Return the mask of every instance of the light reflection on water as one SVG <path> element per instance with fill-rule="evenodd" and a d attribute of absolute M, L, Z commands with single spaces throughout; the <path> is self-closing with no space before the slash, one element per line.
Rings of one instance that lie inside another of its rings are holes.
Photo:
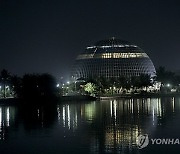
<path fill-rule="evenodd" d="M 0 153 L 11 153 L 11 148 L 16 150 L 18 154 L 22 149 L 29 153 L 34 153 L 32 146 L 36 147 L 36 152 L 42 153 L 42 145 L 44 149 L 43 153 L 87 153 L 151 153 L 150 150 L 154 150 L 152 146 L 148 147 L 145 151 L 137 149 L 137 136 L 140 134 L 149 134 L 150 137 L 155 137 L 167 135 L 163 137 L 170 137 L 176 135 L 177 139 L 180 135 L 176 133 L 180 127 L 176 127 L 176 122 L 180 120 L 180 98 L 148 98 L 146 99 L 124 99 L 107 101 L 76 103 L 77 102 L 60 103 L 55 106 L 48 107 L 44 106 L 30 107 L 4 106 L 0 105 Z M 170 126 L 174 129 L 174 133 L 169 131 Z M 158 148 L 155 148 L 155 152 L 159 153 Z M 52 150 L 51 147 L 55 147 Z"/>

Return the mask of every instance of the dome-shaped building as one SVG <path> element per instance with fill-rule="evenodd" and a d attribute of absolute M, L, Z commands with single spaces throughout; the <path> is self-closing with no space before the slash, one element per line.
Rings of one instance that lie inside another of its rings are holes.
<path fill-rule="evenodd" d="M 150 58 L 149 57 L 142 49 L 135 45 L 127 41 L 117 39 L 113 37 L 107 40 L 103 40 L 96 43 L 95 45 L 87 47 L 84 52 L 83 52 L 77 57 L 74 65 L 72 71 L 72 76 L 76 78 L 76 79 L 80 78 L 84 78 L 103 77 L 107 79 L 112 78 L 118 78 L 123 76 L 129 78 L 133 76 L 138 76 L 142 74 L 148 74 L 152 77 L 153 75 L 154 77 L 156 72 L 154 66 Z"/>

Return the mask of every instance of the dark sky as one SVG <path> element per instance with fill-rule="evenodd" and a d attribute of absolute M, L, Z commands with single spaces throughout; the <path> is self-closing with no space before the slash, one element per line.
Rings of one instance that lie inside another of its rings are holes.
<path fill-rule="evenodd" d="M 0 69 L 6 68 L 11 72 L 20 75 L 25 73 L 40 72 L 50 72 L 58 78 L 61 76 L 67 76 L 74 59 L 77 55 L 83 51 L 86 46 L 90 45 L 99 40 L 112 37 L 112 36 L 132 42 L 144 49 L 151 58 L 155 65 L 157 67 L 162 65 L 172 70 L 180 70 L 180 0 L 70 0 L 72 1 L 64 0 L 0 0 Z"/>

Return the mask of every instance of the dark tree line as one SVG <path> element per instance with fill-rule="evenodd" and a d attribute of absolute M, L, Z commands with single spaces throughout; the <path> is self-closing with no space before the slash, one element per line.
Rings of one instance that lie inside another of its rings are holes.
<path fill-rule="evenodd" d="M 11 97 L 26 98 L 49 97 L 52 97 L 57 96 L 58 92 L 59 92 L 57 87 L 56 86 L 56 81 L 54 77 L 52 75 L 48 74 L 26 74 L 22 77 L 19 77 L 8 72 L 7 70 L 3 69 L 0 73 L 0 87 L 1 97 L 5 98 L 9 95 L 13 96 Z M 104 77 L 97 77 L 86 79 L 86 83 L 90 82 L 95 84 L 96 86 L 96 90 L 98 94 L 104 94 L 108 91 L 106 90 L 109 89 L 113 95 L 114 89 L 114 88 L 123 90 L 127 90 L 131 89 L 135 91 L 142 88 L 147 90 L 147 87 L 152 85 L 154 81 L 157 81 L 162 83 L 162 85 L 166 85 L 168 83 L 172 85 L 172 87 L 177 87 L 180 89 L 179 87 L 180 83 L 180 76 L 176 75 L 174 72 L 168 71 L 163 67 L 158 67 L 160 68 L 156 69 L 157 73 L 155 77 L 155 78 L 152 79 L 149 74 L 142 74 L 139 76 L 134 76 L 130 78 L 127 78 L 123 76 L 116 78 L 105 79 Z M 72 87 L 73 91 L 81 91 L 82 89 L 81 85 L 83 85 L 79 82 L 77 82 L 70 85 L 69 84 L 69 88 Z M 7 95 L 7 91 L 11 93 Z"/>
<path fill-rule="evenodd" d="M 157 74 L 156 72 L 157 77 L 156 75 L 156 80 L 162 82 L 160 83 L 165 84 L 169 83 L 174 86 L 178 86 L 180 83 L 180 76 L 171 71 L 166 70 L 164 66 L 163 68 L 162 66 L 160 67 L 156 70 Z"/>
<path fill-rule="evenodd" d="M 45 97 L 50 98 L 48 97 L 53 97 L 57 96 L 57 92 L 58 92 L 56 85 L 56 81 L 54 77 L 51 75 L 46 73 L 44 74 L 26 74 L 22 77 L 19 77 L 15 75 L 11 75 L 7 70 L 3 69 L 1 72 L 1 85 L 4 99 L 5 97 L 6 99 L 6 93 L 7 89 L 6 87 L 8 86 L 11 92 L 11 94 L 13 97 L 24 98 L 36 98 Z"/>
<path fill-rule="evenodd" d="M 48 74 L 40 74 L 42 75 L 36 74 L 27 74 L 25 75 L 24 75 L 21 81 L 21 85 L 20 92 L 18 92 L 20 96 L 18 97 L 24 97 L 28 98 L 33 97 L 52 97 L 56 95 L 57 90 L 56 85 L 56 83 L 55 78 Z"/>

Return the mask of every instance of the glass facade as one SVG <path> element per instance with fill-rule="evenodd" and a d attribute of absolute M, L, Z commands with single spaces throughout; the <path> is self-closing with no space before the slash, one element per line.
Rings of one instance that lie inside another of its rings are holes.
<path fill-rule="evenodd" d="M 84 78 L 103 77 L 107 79 L 112 78 L 118 78 L 122 76 L 127 77 L 138 76 L 142 74 L 148 74 L 152 77 L 153 75 L 154 77 L 156 72 L 153 64 L 150 58 L 149 57 L 142 49 L 135 45 L 129 42 L 113 38 L 112 38 L 108 40 L 103 40 L 98 42 L 93 46 L 91 46 L 87 47 L 83 53 L 78 56 L 73 67 L 72 72 L 72 76 L 76 78 Z"/>

